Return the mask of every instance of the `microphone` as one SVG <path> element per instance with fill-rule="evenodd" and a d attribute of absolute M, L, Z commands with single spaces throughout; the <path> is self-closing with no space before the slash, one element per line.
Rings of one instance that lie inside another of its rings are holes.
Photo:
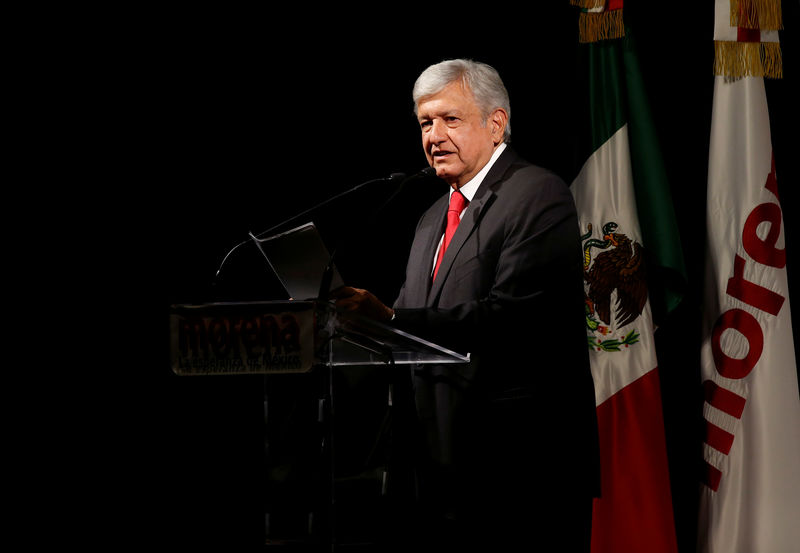
<path fill-rule="evenodd" d="M 249 243 L 255 238 L 259 238 L 285 225 L 322 208 L 330 203 L 355 192 L 366 186 L 379 182 L 395 182 L 400 181 L 402 186 L 406 181 L 417 176 L 408 177 L 403 173 L 395 172 L 386 177 L 376 178 L 362 183 L 350 189 L 344 191 L 283 221 L 256 235 L 250 234 L 250 238 L 237 244 L 226 253 L 219 266 L 215 274 L 215 278 L 218 278 L 223 267 L 232 253 L 242 246 Z"/>
<path fill-rule="evenodd" d="M 397 189 L 381 206 L 374 211 L 367 223 L 367 227 L 371 227 L 377 217 L 387 206 L 391 204 L 394 200 L 404 189 L 407 183 L 416 179 L 436 175 L 436 170 L 429 166 L 407 177 L 404 175 Z M 327 301 L 334 272 L 334 260 L 339 247 L 335 247 L 329 258 L 328 262 L 324 270 L 317 299 L 321 301 Z M 399 172 L 392 175 L 402 175 Z"/>

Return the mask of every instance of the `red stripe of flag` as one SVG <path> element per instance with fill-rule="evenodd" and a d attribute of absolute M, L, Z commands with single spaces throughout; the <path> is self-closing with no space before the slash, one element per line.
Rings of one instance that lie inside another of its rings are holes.
<path fill-rule="evenodd" d="M 601 497 L 594 500 L 591 553 L 617 553 L 623 551 L 646 551 L 650 553 L 677 552 L 668 470 L 660 389 L 659 372 L 656 367 L 597 406 L 598 423 L 600 430 L 601 484 Z M 647 489 L 647 501 L 643 501 L 642 489 Z"/>

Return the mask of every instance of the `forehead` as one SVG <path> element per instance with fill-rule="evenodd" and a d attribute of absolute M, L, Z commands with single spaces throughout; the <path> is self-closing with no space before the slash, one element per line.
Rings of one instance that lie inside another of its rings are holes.
<path fill-rule="evenodd" d="M 417 111 L 419 119 L 451 113 L 469 113 L 477 111 L 477 104 L 471 91 L 463 85 L 461 81 L 454 81 L 438 92 L 420 99 L 417 106 Z"/>

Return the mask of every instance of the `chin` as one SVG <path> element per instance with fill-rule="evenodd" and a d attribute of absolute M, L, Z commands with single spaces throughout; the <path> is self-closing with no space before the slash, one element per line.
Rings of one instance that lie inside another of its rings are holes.
<path fill-rule="evenodd" d="M 455 178 L 454 172 L 448 166 L 433 166 L 436 171 L 436 176 L 443 179 L 449 179 Z"/>

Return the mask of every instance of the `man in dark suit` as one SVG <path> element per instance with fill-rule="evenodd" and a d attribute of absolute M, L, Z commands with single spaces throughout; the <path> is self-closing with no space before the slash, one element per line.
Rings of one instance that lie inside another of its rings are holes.
<path fill-rule="evenodd" d="M 424 446 L 419 465 L 421 511 L 427 524 L 424 539 L 475 545 L 555 544 L 558 551 L 588 551 L 592 500 L 599 488 L 594 391 L 583 324 L 583 288 L 580 239 L 575 207 L 567 185 L 555 174 L 526 162 L 508 145 L 510 108 L 505 87 L 494 68 L 468 60 L 450 60 L 430 67 L 419 76 L 413 93 L 426 159 L 451 189 L 420 218 L 412 245 L 405 282 L 392 309 L 365 290 L 344 287 L 335 294 L 339 309 L 358 311 L 470 356 L 470 363 L 415 367 L 412 375 L 417 419 Z"/>

